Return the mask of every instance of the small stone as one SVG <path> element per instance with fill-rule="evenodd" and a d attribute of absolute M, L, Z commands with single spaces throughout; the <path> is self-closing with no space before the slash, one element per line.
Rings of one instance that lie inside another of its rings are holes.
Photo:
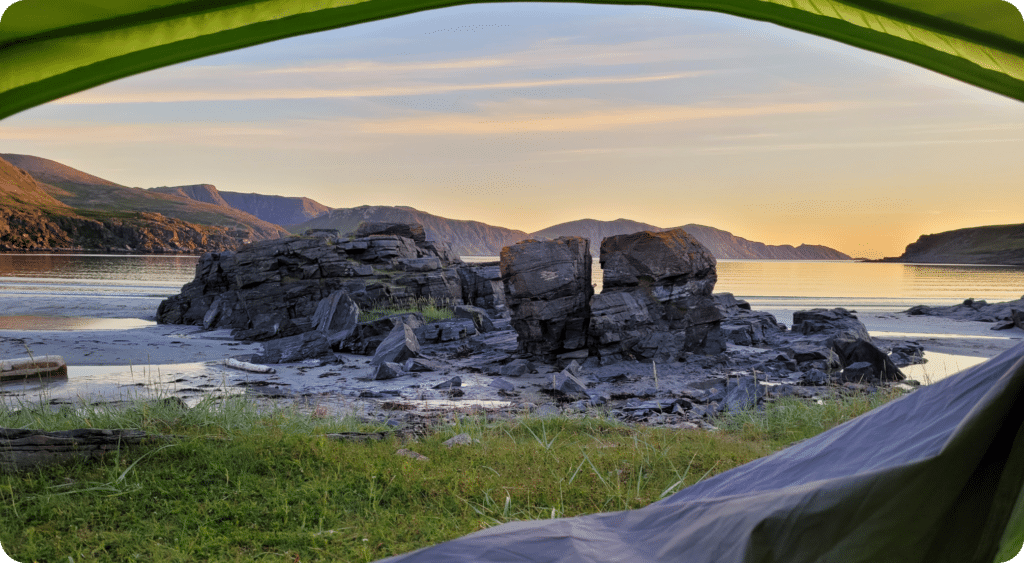
<path fill-rule="evenodd" d="M 421 461 L 427 461 L 430 459 L 423 455 L 408 449 L 402 448 L 395 451 L 396 455 L 404 456 L 413 459 Z"/>
<path fill-rule="evenodd" d="M 443 445 L 447 446 L 450 450 L 454 445 L 471 445 L 474 441 L 469 434 L 465 433 L 461 433 L 443 442 Z"/>
<path fill-rule="evenodd" d="M 461 377 L 456 376 L 446 381 L 434 386 L 433 385 L 433 389 L 442 390 L 448 390 L 456 387 L 460 387 L 462 383 Z"/>
<path fill-rule="evenodd" d="M 505 377 L 521 377 L 532 370 L 532 363 L 525 359 L 516 359 L 503 366 L 499 370 L 500 374 Z"/>

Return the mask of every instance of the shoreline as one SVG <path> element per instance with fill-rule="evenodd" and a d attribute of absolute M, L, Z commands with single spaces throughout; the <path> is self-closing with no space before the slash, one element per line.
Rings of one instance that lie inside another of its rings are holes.
<path fill-rule="evenodd" d="M 277 373 L 266 375 L 244 372 L 223 365 L 227 358 L 245 359 L 262 352 L 262 343 L 245 344 L 231 337 L 230 330 L 205 331 L 196 325 L 153 325 L 128 329 L 42 330 L 0 329 L 0 358 L 51 355 L 62 355 L 69 367 L 67 380 L 0 385 L 0 402 L 10 406 L 42 399 L 56 406 L 96 401 L 115 402 L 135 398 L 165 398 L 171 394 L 191 405 L 212 394 L 228 395 L 245 394 L 253 398 L 338 414 L 388 418 L 405 410 L 410 415 L 435 415 L 467 408 L 477 410 L 534 410 L 551 415 L 559 410 L 550 397 L 540 392 L 540 385 L 550 382 L 555 372 L 548 366 L 539 366 L 538 372 L 506 380 L 516 388 L 511 392 L 501 392 L 494 386 L 500 378 L 475 368 L 495 356 L 514 353 L 516 345 L 515 331 L 489 332 L 479 337 L 484 352 L 461 362 L 445 360 L 443 369 L 391 380 L 375 381 L 370 378 L 370 356 L 339 354 L 340 363 L 303 362 L 273 365 Z M 924 346 L 926 357 L 941 360 L 911 367 L 910 373 L 923 373 L 924 383 L 942 379 L 953 366 L 964 369 L 1024 342 L 1024 330 L 991 331 L 989 323 L 891 313 L 874 313 L 857 315 L 879 345 L 913 339 Z M 658 367 L 663 386 L 693 381 L 695 371 L 672 364 Z M 638 387 L 649 386 L 650 365 L 636 363 L 614 366 L 613 371 L 632 373 Z M 75 313 L 114 320 L 109 310 L 99 310 L 102 299 L 86 299 Z M 434 388 L 458 375 L 463 395 L 456 398 Z M 601 379 L 604 368 L 595 368 L 594 375 Z"/>

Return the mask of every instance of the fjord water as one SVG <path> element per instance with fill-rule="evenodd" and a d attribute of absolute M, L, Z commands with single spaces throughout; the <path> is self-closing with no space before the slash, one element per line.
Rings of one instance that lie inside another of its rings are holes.
<path fill-rule="evenodd" d="M 993 302 L 1017 299 L 1024 295 L 1024 267 L 998 266 L 900 264 L 834 261 L 719 260 L 716 292 L 729 292 L 750 302 L 754 309 L 772 312 L 782 323 L 791 323 L 791 311 L 817 307 L 846 307 L 864 313 L 901 311 L 916 305 L 953 305 L 967 298 L 982 299 Z M 157 300 L 178 293 L 182 285 L 192 280 L 198 256 L 31 254 L 0 254 L 0 297 L 29 300 L 41 297 L 79 299 L 120 297 Z M 602 289 L 600 264 L 595 260 L 592 274 L 596 292 Z M 495 256 L 465 256 L 465 262 L 497 261 Z"/>
<path fill-rule="evenodd" d="M 1008 266 L 944 265 L 877 263 L 843 261 L 717 260 L 718 280 L 714 289 L 715 293 L 728 292 L 739 298 L 747 300 L 755 310 L 762 310 L 774 313 L 780 322 L 791 324 L 791 311 L 820 307 L 826 308 L 843 307 L 865 313 L 903 311 L 915 305 L 954 305 L 968 298 L 982 299 L 992 302 L 1020 299 L 1024 293 L 1024 267 Z M 601 292 L 604 276 L 596 259 L 591 273 L 596 292 Z M 495 256 L 463 257 L 466 262 L 480 262 L 498 260 Z"/>

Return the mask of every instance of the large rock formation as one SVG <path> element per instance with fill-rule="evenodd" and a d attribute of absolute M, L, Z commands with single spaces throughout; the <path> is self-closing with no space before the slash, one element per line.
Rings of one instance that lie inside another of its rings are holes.
<path fill-rule="evenodd" d="M 715 259 L 707 249 L 681 228 L 658 232 L 648 231 L 606 238 L 601 245 L 601 263 L 604 273 L 604 290 L 592 299 L 589 332 L 591 349 L 606 362 L 624 358 L 675 362 L 685 352 L 700 351 L 717 352 L 722 350 L 722 341 L 717 332 L 723 316 L 711 294 L 717 279 Z"/>
<path fill-rule="evenodd" d="M 211 253 L 203 256 L 197 265 L 196 278 L 184 286 L 181 293 L 162 302 L 156 315 L 159 323 L 201 325 L 208 329 L 230 328 L 238 338 L 260 340 L 293 336 L 321 328 L 354 331 L 351 318 L 353 306 L 364 308 L 382 302 L 406 303 L 418 298 L 431 298 L 455 304 L 461 303 L 460 279 L 455 267 L 460 262 L 443 243 L 422 240 L 422 227 L 367 226 L 362 235 L 339 237 L 336 232 L 320 232 L 308 237 L 295 237 L 249 244 L 234 252 Z M 346 294 L 345 300 L 335 293 L 340 291 Z"/>
<path fill-rule="evenodd" d="M 591 279 L 592 258 L 589 251 L 589 240 L 577 237 L 565 237 L 549 241 L 528 240 L 502 249 L 500 265 L 506 300 L 513 326 L 519 336 L 519 351 L 551 360 L 582 351 L 582 357 L 587 357 L 587 332 L 590 316 L 590 299 L 593 294 Z"/>

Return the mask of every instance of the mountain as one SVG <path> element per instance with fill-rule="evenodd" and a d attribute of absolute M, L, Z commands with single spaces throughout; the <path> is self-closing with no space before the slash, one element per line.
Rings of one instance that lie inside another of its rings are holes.
<path fill-rule="evenodd" d="M 410 207 L 374 206 L 360 206 L 362 207 L 333 209 L 326 213 L 306 222 L 288 227 L 294 233 L 301 233 L 308 229 L 336 229 L 343 234 L 354 231 L 361 221 L 385 222 L 416 222 L 423 226 L 428 239 L 448 242 L 453 246 L 457 254 L 464 256 L 494 256 L 499 254 L 502 248 L 528 238 L 527 232 L 492 226 L 482 222 L 450 219 L 423 212 Z"/>
<path fill-rule="evenodd" d="M 287 234 L 286 229 L 229 207 L 198 201 L 188 197 L 123 186 L 53 161 L 35 156 L 11 154 L 0 154 L 0 158 L 25 171 L 41 184 L 42 189 L 55 199 L 77 210 L 107 213 L 158 213 L 164 216 L 195 224 L 221 227 L 235 232 L 237 237 L 244 240 L 260 240 L 276 238 Z"/>
<path fill-rule="evenodd" d="M 908 245 L 901 256 L 893 258 L 884 258 L 878 262 L 962 264 L 1024 265 L 1024 224 L 986 226 L 967 228 L 933 234 L 923 235 L 915 242 Z"/>
<path fill-rule="evenodd" d="M 223 207 L 232 207 L 222 196 L 215 186 L 210 184 L 191 185 L 170 187 L 159 187 L 149 188 L 149 191 L 177 196 L 193 200 L 198 202 L 214 204 Z"/>
<path fill-rule="evenodd" d="M 710 227 L 694 224 L 689 224 L 681 227 L 709 249 L 717 259 L 766 259 L 789 260 L 851 260 L 850 256 L 826 246 L 802 244 L 796 248 L 790 245 L 768 245 L 736 236 L 726 231 Z"/>
<path fill-rule="evenodd" d="M 767 259 L 790 260 L 847 260 L 851 259 L 848 255 L 825 246 L 803 244 L 798 247 L 787 245 L 768 245 L 738 237 L 726 231 L 696 224 L 689 224 L 681 227 L 708 248 L 717 259 Z M 589 219 L 583 219 L 553 226 L 531 234 L 530 238 L 551 239 L 561 236 L 580 236 L 591 240 L 591 252 L 595 257 L 600 255 L 600 242 L 605 237 L 644 231 L 661 231 L 666 229 L 643 223 L 622 219 L 611 221 L 601 221 Z"/>
<path fill-rule="evenodd" d="M 642 231 L 661 231 L 665 229 L 648 224 L 624 219 L 619 219 L 612 221 L 604 221 L 589 219 L 584 219 L 558 224 L 530 234 L 529 238 L 548 240 L 564 236 L 573 236 L 586 238 L 591 241 L 590 247 L 592 256 L 598 257 L 600 253 L 600 245 L 602 240 L 607 237 L 634 233 Z"/>
<path fill-rule="evenodd" d="M 222 227 L 198 226 L 154 213 L 134 212 L 106 212 L 73 209 L 47 193 L 47 188 L 26 171 L 0 158 L 0 251 L 46 250 L 79 250 L 117 252 L 192 252 L 227 249 L 238 245 L 237 236 Z"/>
<path fill-rule="evenodd" d="M 221 195 L 231 207 L 251 214 L 263 220 L 285 227 L 305 222 L 330 211 L 331 208 L 305 197 L 290 197 L 249 193 L 242 193 L 223 191 Z"/>
<path fill-rule="evenodd" d="M 182 197 L 201 202 L 213 204 L 247 213 L 261 220 L 283 227 L 307 221 L 327 212 L 330 208 L 306 197 L 292 197 L 223 191 L 219 191 L 215 186 L 208 184 L 150 188 L 150 191 Z"/>

